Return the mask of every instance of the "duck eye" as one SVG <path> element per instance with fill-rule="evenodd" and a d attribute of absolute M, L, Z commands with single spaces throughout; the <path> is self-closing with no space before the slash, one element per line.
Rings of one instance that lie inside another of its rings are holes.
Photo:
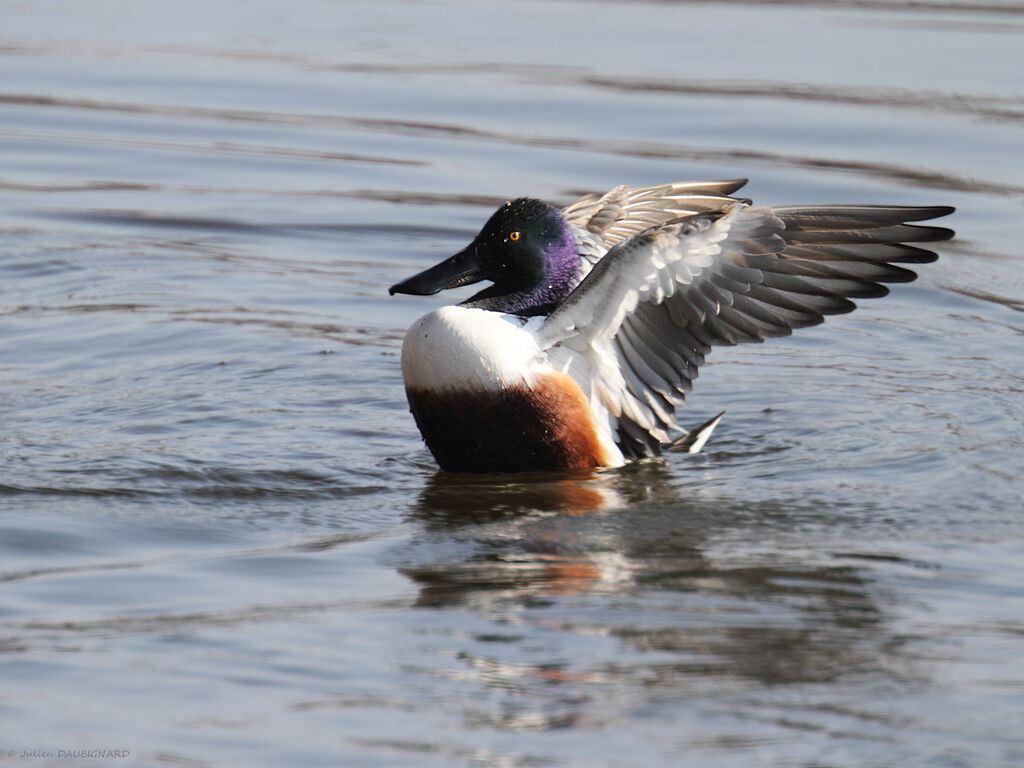
<path fill-rule="evenodd" d="M 513 231 L 509 233 L 509 239 L 514 242 L 519 240 L 521 235 L 519 231 Z"/>

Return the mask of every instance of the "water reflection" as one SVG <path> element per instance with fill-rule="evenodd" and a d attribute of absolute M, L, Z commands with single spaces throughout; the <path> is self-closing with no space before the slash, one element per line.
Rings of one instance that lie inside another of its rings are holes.
<path fill-rule="evenodd" d="M 623 499 L 617 488 L 614 476 L 592 470 L 572 474 L 539 472 L 500 476 L 445 473 L 441 472 L 429 479 L 421 493 L 417 514 L 431 526 L 450 527 L 531 512 L 558 512 L 570 515 L 584 514 L 622 504 Z"/>
<path fill-rule="evenodd" d="M 590 718 L 597 687 L 629 685 L 640 697 L 684 695 L 692 685 L 717 681 L 743 685 L 772 686 L 830 682 L 860 675 L 903 676 L 898 639 L 889 628 L 867 571 L 849 562 L 802 562 L 764 556 L 766 520 L 784 530 L 793 524 L 787 504 L 691 493 L 658 464 L 571 478 L 467 478 L 439 475 L 428 483 L 413 514 L 426 532 L 400 571 L 419 586 L 417 606 L 434 609 L 468 609 L 508 628 L 480 647 L 460 652 L 461 672 L 484 686 L 510 688 L 528 694 L 507 727 L 559 727 Z M 527 625 L 565 634 L 566 648 L 590 636 L 613 641 L 610 648 L 587 661 L 569 660 L 555 653 L 523 662 L 517 628 Z M 576 687 L 582 711 L 551 694 L 551 685 Z M 725 535 L 752 554 L 723 552 L 720 540 Z M 528 702 L 540 694 L 547 700 L 537 707 Z M 833 515 L 837 510 L 820 508 L 821 517 Z M 798 511 L 805 524 L 807 510 Z"/>

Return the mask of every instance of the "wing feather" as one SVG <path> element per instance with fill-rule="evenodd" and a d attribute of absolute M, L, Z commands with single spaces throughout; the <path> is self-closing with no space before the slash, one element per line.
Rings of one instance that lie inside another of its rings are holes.
<path fill-rule="evenodd" d="M 746 183 L 746 179 L 739 180 L 683 182 L 644 188 L 618 186 L 602 196 L 588 195 L 570 204 L 561 211 L 575 231 L 581 246 L 581 254 L 589 265 L 596 263 L 609 248 L 647 230 L 659 227 L 697 213 L 716 211 L 736 201 L 730 195 Z"/>
<path fill-rule="evenodd" d="M 548 316 L 538 333 L 542 348 L 588 388 L 596 409 L 607 416 L 609 428 L 626 457 L 655 455 L 678 427 L 674 416 L 712 346 L 759 341 L 821 323 L 826 315 L 851 311 L 856 305 L 849 299 L 885 296 L 887 283 L 909 282 L 916 273 L 899 265 L 934 262 L 937 254 L 913 244 L 948 239 L 954 233 L 946 228 L 908 223 L 928 220 L 952 212 L 947 207 L 835 206 L 760 208 L 726 197 L 741 186 L 741 182 L 699 182 L 642 189 L 619 187 L 603 196 L 582 198 L 565 209 L 571 223 L 588 238 L 594 253 L 611 246 L 562 305 Z"/>
<path fill-rule="evenodd" d="M 645 333 L 637 321 L 637 315 L 633 315 L 624 322 L 616 339 L 622 339 L 624 347 L 637 357 L 633 369 L 646 386 L 665 399 L 668 404 L 678 393 L 674 382 L 679 378 L 679 374 L 673 370 L 667 356 L 668 350 L 653 337 Z"/>

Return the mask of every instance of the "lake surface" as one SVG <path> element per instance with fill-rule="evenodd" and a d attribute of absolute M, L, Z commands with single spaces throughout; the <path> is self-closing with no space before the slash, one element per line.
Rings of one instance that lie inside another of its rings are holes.
<path fill-rule="evenodd" d="M 89 4 L 5 2 L 0 40 L 0 759 L 14 765 L 275 766 L 812 766 L 816 767 L 1024 765 L 1024 501 L 1024 4 L 1013 2 L 630 2 L 119 2 Z M 386 287 L 462 247 L 501 200 L 526 194 L 558 202 L 617 185 L 741 176 L 757 203 L 955 204 L 957 236 L 914 283 L 788 339 L 714 351 L 690 398 L 683 424 L 729 410 L 705 452 L 586 475 L 440 476 L 407 411 L 398 360 L 405 328 L 444 299 L 387 296 Z"/>

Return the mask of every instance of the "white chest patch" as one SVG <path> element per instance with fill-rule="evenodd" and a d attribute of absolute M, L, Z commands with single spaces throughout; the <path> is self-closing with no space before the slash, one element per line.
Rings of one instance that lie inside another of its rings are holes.
<path fill-rule="evenodd" d="M 510 386 L 523 383 L 530 385 L 537 374 L 552 370 L 529 328 L 521 319 L 484 310 L 454 306 L 445 306 L 421 318 L 412 325 L 405 338 L 402 351 L 402 370 L 407 389 L 424 390 L 499 391 Z"/>

